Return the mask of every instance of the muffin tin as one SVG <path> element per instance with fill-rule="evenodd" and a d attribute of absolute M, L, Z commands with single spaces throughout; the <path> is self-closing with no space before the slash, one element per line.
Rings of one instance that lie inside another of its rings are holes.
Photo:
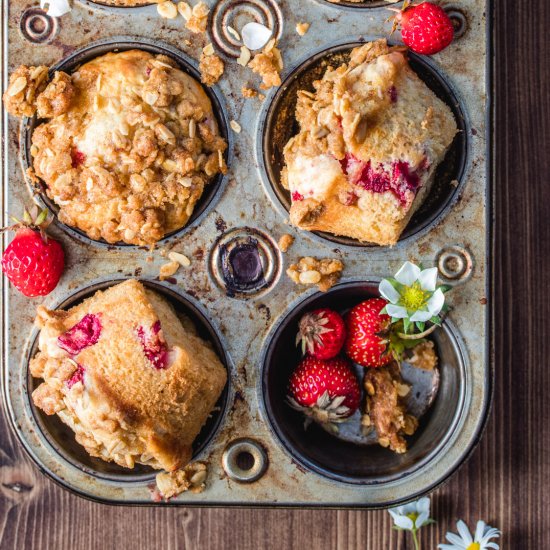
<path fill-rule="evenodd" d="M 479 438 L 488 413 L 492 377 L 488 299 L 490 294 L 490 139 L 488 87 L 489 29 L 485 0 L 462 0 L 460 8 L 447 4 L 463 18 L 461 36 L 445 51 L 431 59 L 411 56 L 412 66 L 434 91 L 452 107 L 461 131 L 440 171 L 442 178 L 395 248 L 376 247 L 321 234 L 299 232 L 288 225 L 288 198 L 279 186 L 280 148 L 290 130 L 283 107 L 292 103 L 292 93 L 329 56 L 345 54 L 353 45 L 388 34 L 387 12 L 377 1 L 354 5 L 305 0 L 294 10 L 297 0 L 223 0 L 211 3 L 208 36 L 190 35 L 181 19 L 161 20 L 154 6 L 119 8 L 76 0 L 71 13 L 56 21 L 20 0 L 4 1 L 4 88 L 9 74 L 20 63 L 45 64 L 71 68 L 106 51 L 136 47 L 171 54 L 185 70 L 195 75 L 202 46 L 211 40 L 227 62 L 225 75 L 210 92 L 219 121 L 227 130 L 230 119 L 238 121 L 243 130 L 238 135 L 229 130 L 228 175 L 211 184 L 191 225 L 161 241 L 157 250 L 96 242 L 56 222 L 51 231 L 62 241 L 67 255 L 67 268 L 56 290 L 43 300 L 23 298 L 2 278 L 3 394 L 7 412 L 24 447 L 41 470 L 73 492 L 99 501 L 122 504 L 152 504 L 150 489 L 155 473 L 145 468 L 129 471 L 89 459 L 57 419 L 40 415 L 29 398 L 34 382 L 27 371 L 37 333 L 32 324 L 37 304 L 62 308 L 115 281 L 137 276 L 197 320 L 230 372 L 230 382 L 217 410 L 197 441 L 195 458 L 209 462 L 207 489 L 201 494 L 184 493 L 164 505 L 235 505 L 363 508 L 387 506 L 415 498 L 443 482 L 464 461 Z M 452 310 L 434 338 L 441 357 L 439 391 L 406 455 L 337 440 L 315 427 L 306 433 L 295 413 L 283 403 L 284 385 L 296 353 L 289 337 L 300 311 L 322 304 L 351 304 L 375 293 L 378 280 L 395 273 L 405 259 L 439 267 L 443 280 L 456 288 L 449 294 Z M 285 65 L 282 86 L 267 93 L 264 101 L 242 98 L 240 88 L 259 79 L 235 62 L 235 48 L 223 26 L 228 23 L 238 28 L 251 19 L 276 23 Z M 26 168 L 29 122 L 3 117 L 4 150 L 3 225 L 31 201 L 21 168 Z M 325 295 L 293 284 L 283 270 L 306 255 L 341 258 L 346 265 L 342 281 Z M 185 253 L 193 264 L 162 283 L 158 281 L 159 266 L 166 262 L 159 248 Z M 297 238 L 286 254 L 281 254 L 275 243 L 286 232 Z M 310 31 L 301 38 L 295 31 L 296 23 L 311 22 Z M 239 261 L 254 268 L 240 272 Z M 117 36 L 122 27 L 129 36 Z"/>

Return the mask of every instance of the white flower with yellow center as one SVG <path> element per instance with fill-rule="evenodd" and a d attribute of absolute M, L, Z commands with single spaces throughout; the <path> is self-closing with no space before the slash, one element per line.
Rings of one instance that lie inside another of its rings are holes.
<path fill-rule="evenodd" d="M 388 510 L 395 524 L 394 528 L 398 530 L 407 530 L 411 531 L 416 550 L 420 548 L 417 533 L 421 527 L 435 522 L 429 517 L 430 511 L 430 500 L 427 496 L 418 500 L 408 504 L 394 508 Z"/>
<path fill-rule="evenodd" d="M 441 321 L 439 316 L 445 305 L 445 293 L 450 288 L 443 286 L 437 287 L 437 281 L 438 269 L 435 267 L 423 270 L 407 260 L 393 278 L 383 279 L 379 286 L 379 293 L 389 302 L 383 311 L 392 317 L 392 323 L 402 319 L 405 333 L 409 332 L 410 325 L 415 325 L 422 333 L 425 329 L 425 323 L 430 322 L 438 326 Z"/>
<path fill-rule="evenodd" d="M 473 536 L 464 522 L 460 519 L 457 523 L 458 535 L 449 531 L 446 535 L 446 539 L 452 544 L 439 544 L 438 547 L 441 550 L 489 550 L 487 549 L 499 550 L 499 545 L 491 540 L 500 536 L 500 530 L 486 525 L 484 521 L 478 521 L 475 532 Z"/>

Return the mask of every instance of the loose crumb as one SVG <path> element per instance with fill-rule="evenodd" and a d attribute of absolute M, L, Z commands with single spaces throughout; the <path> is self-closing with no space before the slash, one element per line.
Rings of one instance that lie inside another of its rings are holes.
<path fill-rule="evenodd" d="M 344 265 L 340 260 L 328 258 L 320 259 L 320 260 L 313 257 L 303 257 L 295 264 L 290 265 L 286 272 L 287 274 L 295 284 L 300 284 L 309 285 L 316 284 L 321 292 L 326 292 L 340 279 Z"/>
<path fill-rule="evenodd" d="M 244 67 L 246 67 L 248 64 L 251 58 L 251 53 L 250 51 L 247 47 L 243 45 L 240 50 L 240 55 L 238 59 L 237 58 L 237 63 Z"/>
<path fill-rule="evenodd" d="M 174 275 L 178 270 L 180 265 L 177 261 L 172 261 L 164 264 L 160 267 L 159 275 L 159 279 L 162 281 Z"/>
<path fill-rule="evenodd" d="M 438 365 L 438 358 L 432 341 L 428 340 L 419 344 L 412 349 L 412 356 L 406 360 L 415 367 L 425 370 L 432 370 Z"/>
<path fill-rule="evenodd" d="M 281 252 L 285 253 L 292 245 L 294 241 L 294 237 L 292 235 L 288 234 L 283 234 L 280 238 L 278 242 L 278 246 L 281 251 Z"/>
<path fill-rule="evenodd" d="M 168 1 L 164 1 L 157 4 L 157 11 L 160 16 L 164 18 L 171 19 L 176 18 L 178 14 L 178 10 L 176 4 L 175 4 L 169 0 Z"/>
<path fill-rule="evenodd" d="M 273 38 L 268 43 L 262 52 L 257 54 L 248 64 L 249 68 L 261 76 L 262 80 L 261 89 L 266 90 L 270 88 L 281 84 L 280 73 L 284 67 L 282 57 L 280 52 L 276 47 L 276 42 Z"/>
<path fill-rule="evenodd" d="M 201 82 L 208 86 L 211 86 L 218 82 L 224 71 L 224 64 L 220 57 L 214 54 L 208 54 L 204 52 L 201 55 L 199 66 L 199 70 L 201 74 Z"/>
<path fill-rule="evenodd" d="M 185 25 L 187 29 L 194 33 L 204 33 L 206 30 L 208 18 L 209 10 L 208 6 L 203 2 L 201 1 L 192 8 L 192 14 Z"/>
<path fill-rule="evenodd" d="M 296 25 L 296 31 L 300 36 L 304 36 L 308 31 L 310 27 L 310 23 L 305 22 L 301 22 Z"/>
<path fill-rule="evenodd" d="M 255 89 L 247 87 L 242 87 L 241 89 L 241 93 L 243 97 L 248 98 L 252 98 L 257 97 L 258 93 Z"/>
<path fill-rule="evenodd" d="M 205 488 L 205 484 L 208 473 L 206 464 L 202 462 L 195 462 L 182 469 L 177 470 L 173 472 L 162 472 L 156 475 L 156 484 L 159 494 L 165 499 L 169 499 L 182 493 L 188 490 L 194 493 L 201 493 Z"/>
<path fill-rule="evenodd" d="M 231 120 L 230 122 L 230 126 L 232 130 L 236 133 L 240 133 L 242 128 L 238 122 L 234 120 Z"/>

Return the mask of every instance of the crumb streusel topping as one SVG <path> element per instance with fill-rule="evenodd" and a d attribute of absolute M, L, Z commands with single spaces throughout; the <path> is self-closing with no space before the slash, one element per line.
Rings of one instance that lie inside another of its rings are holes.
<path fill-rule="evenodd" d="M 18 116 L 37 114 L 39 118 L 51 119 L 37 127 L 32 137 L 33 174 L 45 183 L 47 195 L 60 207 L 58 217 L 63 223 L 80 229 L 93 239 L 103 238 L 110 243 L 121 241 L 131 244 L 142 245 L 154 243 L 187 223 L 206 185 L 218 174 L 227 171 L 223 155 L 228 144 L 220 135 L 210 100 L 199 83 L 178 68 L 171 58 L 136 50 L 117 53 L 110 53 L 88 62 L 71 75 L 59 71 L 46 87 L 44 80 L 45 67 L 20 67 L 12 76 L 4 100 L 8 112 Z"/>

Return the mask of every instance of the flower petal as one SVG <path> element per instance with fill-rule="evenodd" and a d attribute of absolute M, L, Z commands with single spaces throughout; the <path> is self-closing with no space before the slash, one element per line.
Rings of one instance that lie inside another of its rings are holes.
<path fill-rule="evenodd" d="M 428 520 L 429 512 L 426 511 L 422 511 L 417 518 L 415 522 L 415 527 L 418 528 L 422 527 L 426 522 Z"/>
<path fill-rule="evenodd" d="M 391 317 L 396 318 L 406 318 L 408 317 L 408 313 L 406 309 L 404 307 L 392 304 L 388 304 L 386 307 L 387 314 Z"/>
<path fill-rule="evenodd" d="M 442 543 L 438 545 L 438 549 L 443 550 L 462 550 L 462 547 L 457 547 L 457 546 L 453 544 L 454 545 L 444 544 Z"/>
<path fill-rule="evenodd" d="M 71 6 L 67 0 L 41 0 L 40 3 L 42 9 L 45 9 L 45 6 L 48 6 L 47 11 L 47 15 L 54 17 L 59 17 L 67 13 L 71 10 Z"/>
<path fill-rule="evenodd" d="M 443 307 L 445 301 L 445 297 L 441 289 L 437 289 L 427 302 L 426 306 L 428 310 L 431 314 L 431 316 L 438 315 Z"/>
<path fill-rule="evenodd" d="M 486 525 L 484 521 L 480 520 L 477 523 L 474 537 L 474 541 L 479 542 L 480 542 L 484 535 Z"/>
<path fill-rule="evenodd" d="M 273 31 L 264 25 L 256 22 L 250 22 L 242 27 L 241 34 L 244 45 L 251 51 L 258 50 L 264 47 L 268 42 L 272 35 Z"/>
<path fill-rule="evenodd" d="M 427 497 L 423 497 L 417 501 L 417 510 L 420 512 L 427 512 L 429 515 L 430 507 L 430 499 Z"/>
<path fill-rule="evenodd" d="M 487 542 L 489 543 L 485 543 L 484 547 L 481 548 L 488 548 L 496 550 L 500 550 L 500 546 L 496 543 L 492 542 Z"/>
<path fill-rule="evenodd" d="M 379 286 L 379 291 L 383 298 L 384 298 L 393 304 L 397 303 L 400 298 L 400 294 L 387 279 L 383 279 Z"/>
<path fill-rule="evenodd" d="M 413 322 L 424 322 L 428 321 L 431 317 L 433 317 L 432 313 L 429 311 L 421 310 L 417 310 L 409 319 Z"/>
<path fill-rule="evenodd" d="M 418 281 L 422 289 L 423 290 L 432 292 L 436 290 L 436 286 L 438 273 L 438 267 L 434 267 L 432 268 L 426 269 L 421 272 L 418 277 Z"/>
<path fill-rule="evenodd" d="M 460 535 L 466 544 L 467 546 L 471 544 L 472 544 L 473 540 L 472 536 L 467 526 L 464 521 L 460 520 L 457 523 L 457 528 Z"/>
<path fill-rule="evenodd" d="M 413 529 L 414 525 L 412 520 L 406 516 L 396 516 L 395 518 L 394 516 L 394 521 L 395 525 L 401 528 L 406 530 L 410 530 Z"/>
<path fill-rule="evenodd" d="M 411 286 L 418 278 L 421 272 L 420 268 L 411 262 L 407 261 L 402 266 L 396 274 L 395 279 L 400 283 L 406 286 Z"/>

